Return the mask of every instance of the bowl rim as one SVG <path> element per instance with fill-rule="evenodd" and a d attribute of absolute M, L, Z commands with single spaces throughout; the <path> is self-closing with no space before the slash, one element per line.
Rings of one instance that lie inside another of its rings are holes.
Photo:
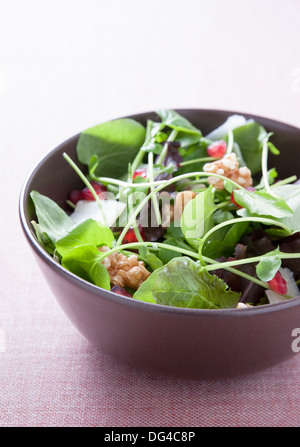
<path fill-rule="evenodd" d="M 185 308 L 156 304 L 133 299 L 101 288 L 83 279 L 69 271 L 53 259 L 51 255 L 44 250 L 35 236 L 27 221 L 26 212 L 26 202 L 29 194 L 28 187 L 32 178 L 42 165 L 55 153 L 62 149 L 67 143 L 77 139 L 82 132 L 78 132 L 58 145 L 41 157 L 35 165 L 29 172 L 22 185 L 19 197 L 19 203 L 18 212 L 22 230 L 30 246 L 41 260 L 47 264 L 52 269 L 64 278 L 80 288 L 102 299 L 126 306 L 133 307 L 152 312 L 169 313 L 176 315 L 197 317 L 201 316 L 210 317 L 233 317 L 248 316 L 273 312 L 295 307 L 300 304 L 300 295 L 284 302 L 262 305 L 244 308 L 206 309 Z M 282 126 L 289 130 L 300 133 L 300 127 L 278 120 L 250 113 L 216 108 L 174 108 L 178 113 L 193 112 L 222 113 L 229 116 L 235 114 L 241 115 L 256 120 L 262 120 Z M 155 113 L 155 111 L 147 111 L 118 117 L 110 119 L 130 118 L 135 119 L 141 118 L 147 115 Z"/>

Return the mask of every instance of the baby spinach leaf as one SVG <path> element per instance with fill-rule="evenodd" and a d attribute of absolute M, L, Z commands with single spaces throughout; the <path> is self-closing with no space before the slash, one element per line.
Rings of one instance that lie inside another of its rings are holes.
<path fill-rule="evenodd" d="M 252 214 L 263 216 L 270 216 L 274 218 L 280 218 L 292 215 L 293 213 L 292 209 L 288 205 L 284 199 L 268 193 L 256 191 L 254 192 L 243 189 L 235 189 L 234 192 L 234 198 L 237 203 L 241 206 L 247 210 Z"/>
<path fill-rule="evenodd" d="M 236 245 L 241 239 L 246 232 L 249 226 L 249 222 L 238 222 L 229 227 L 229 228 L 224 238 L 224 243 L 230 245 L 234 248 Z"/>
<path fill-rule="evenodd" d="M 300 185 L 292 184 L 290 185 L 284 185 L 276 187 L 275 184 L 272 188 L 272 193 L 280 197 L 292 211 L 291 215 L 282 218 L 279 220 L 290 228 L 295 232 L 300 230 Z"/>
<path fill-rule="evenodd" d="M 226 244 L 221 240 L 214 239 L 212 240 L 208 240 L 206 241 L 202 250 L 202 255 L 212 259 L 217 259 L 222 257 L 223 256 L 228 257 L 232 256 L 233 249 L 231 245 L 227 244 Z"/>
<path fill-rule="evenodd" d="M 271 252 L 270 252 L 266 255 L 262 256 L 260 262 L 258 263 L 256 267 L 256 271 L 258 278 L 262 280 L 263 281 L 269 281 L 274 278 L 275 275 L 281 266 L 281 260 L 278 249 L 275 250 Z"/>
<path fill-rule="evenodd" d="M 184 162 L 202 158 L 207 157 L 207 152 L 206 148 L 207 146 L 203 144 L 201 140 L 198 144 L 192 145 L 188 147 L 182 146 L 178 149 L 182 157 Z M 185 165 L 179 165 L 177 170 L 176 175 L 179 175 L 193 171 L 203 171 L 203 167 L 206 161 L 202 161 L 194 163 Z M 176 141 L 179 141 L 181 144 L 182 138 L 180 141 L 176 136 Z M 184 134 L 188 136 L 193 134 Z M 198 182 L 201 183 L 201 181 Z"/>
<path fill-rule="evenodd" d="M 89 244 L 97 246 L 105 245 L 111 248 L 112 244 L 114 240 L 114 236 L 110 228 L 105 226 L 99 222 L 92 219 L 87 219 L 76 226 L 64 237 L 56 241 L 56 248 L 58 252 L 62 257 L 69 251 L 73 248 L 77 246 L 85 244 Z"/>
<path fill-rule="evenodd" d="M 84 244 L 91 244 L 96 246 L 105 245 L 111 247 L 114 239 L 112 231 L 107 227 L 93 219 L 88 219 L 76 225 L 73 221 L 58 204 L 48 197 L 41 194 L 33 190 L 30 194 L 35 206 L 35 211 L 38 219 L 38 223 L 32 222 L 37 238 L 44 248 L 52 255 L 56 249 L 59 254 L 62 257 L 74 247 Z"/>
<path fill-rule="evenodd" d="M 144 142 L 145 136 L 145 127 L 137 121 L 127 118 L 122 118 L 100 124 L 83 131 L 80 136 L 78 141 L 76 150 L 79 161 L 85 165 L 89 165 L 92 156 L 97 156 L 99 161 L 95 169 L 95 175 L 116 178 L 127 172 L 128 163 L 132 162 L 135 156 Z"/>
<path fill-rule="evenodd" d="M 215 259 L 225 256 L 226 257 L 232 256 L 234 252 L 236 245 L 241 239 L 246 232 L 249 226 L 249 222 L 239 222 L 241 223 L 236 223 L 229 227 L 224 227 L 212 233 L 210 237 L 206 240 L 202 249 L 202 254 L 210 258 Z"/>
<path fill-rule="evenodd" d="M 133 294 L 133 298 L 137 300 L 151 303 L 156 304 L 156 302 L 153 296 L 152 289 L 157 277 L 158 273 L 162 271 L 164 267 L 165 266 L 162 266 L 153 271 L 149 277 L 143 282 L 137 291 Z"/>
<path fill-rule="evenodd" d="M 37 238 L 39 242 L 42 246 L 49 254 L 53 255 L 55 251 L 55 245 L 51 239 L 49 237 L 46 231 L 41 225 L 34 221 L 31 222 L 34 228 L 36 235 Z"/>
<path fill-rule="evenodd" d="M 32 191 L 30 195 L 33 201 L 35 208 L 35 212 L 38 219 L 38 224 L 35 224 L 35 228 L 38 232 L 39 238 L 43 233 L 44 235 L 42 239 L 45 243 L 45 236 L 46 234 L 55 246 L 57 240 L 65 236 L 72 228 L 74 224 L 70 217 L 67 214 L 56 202 L 44 195 L 43 195 L 36 191 Z"/>
<path fill-rule="evenodd" d="M 234 141 L 239 147 L 242 153 L 243 159 L 247 166 L 251 171 L 253 175 L 261 171 L 261 161 L 262 145 L 265 138 L 267 137 L 267 133 L 263 126 L 258 123 L 254 121 L 250 121 L 244 125 L 233 129 L 233 135 Z"/>
<path fill-rule="evenodd" d="M 198 193 L 196 197 L 188 202 L 184 208 L 181 219 L 181 229 L 183 234 L 187 241 L 193 246 L 197 246 L 197 238 L 201 238 L 201 236 L 213 227 L 213 214 L 217 208 L 214 202 L 214 198 L 213 187 L 211 186 L 203 192 Z"/>
<path fill-rule="evenodd" d="M 241 295 L 230 290 L 225 282 L 214 275 L 209 274 L 205 269 L 186 257 L 172 259 L 162 270 L 158 271 L 152 287 L 152 293 L 155 300 L 158 304 L 177 307 L 187 308 L 210 309 L 227 308 L 236 307 Z"/>
<path fill-rule="evenodd" d="M 161 247 L 159 250 L 159 254 L 158 254 L 163 264 L 166 264 L 172 259 L 179 256 L 179 253 L 174 251 L 170 249 Z M 162 243 L 165 244 L 179 247 L 179 241 L 175 238 L 171 237 L 166 240 Z"/>
<path fill-rule="evenodd" d="M 161 260 L 145 246 L 143 246 L 139 248 L 139 254 L 141 259 L 147 264 L 148 264 L 153 271 L 161 267 L 163 264 Z"/>
<path fill-rule="evenodd" d="M 99 160 L 100 161 L 98 156 L 94 154 L 90 159 L 89 161 L 88 168 L 89 172 L 89 176 L 92 178 L 94 178 L 96 169 L 99 164 Z"/>
<path fill-rule="evenodd" d="M 99 252 L 97 248 L 93 245 L 83 244 L 72 249 L 64 255 L 61 261 L 62 266 L 71 272 L 83 279 L 109 291 L 110 289 L 110 278 L 107 270 L 104 265 L 100 261 L 100 257 L 104 254 Z"/>
<path fill-rule="evenodd" d="M 234 218 L 234 216 L 230 211 L 222 209 L 218 209 L 213 215 L 213 223 L 215 224 L 219 224 L 226 221 L 230 220 Z"/>
<path fill-rule="evenodd" d="M 205 241 L 201 251 L 202 255 L 212 259 L 216 259 L 222 256 L 228 257 L 232 255 L 232 249 L 231 245 L 227 245 L 224 243 L 224 239 L 228 231 L 228 227 L 222 227 L 212 233 L 209 238 Z"/>
<path fill-rule="evenodd" d="M 156 142 L 151 141 L 146 145 L 144 145 L 141 149 L 145 152 L 151 152 L 155 154 L 160 154 L 162 150 L 162 146 L 161 144 Z"/>
<path fill-rule="evenodd" d="M 189 120 L 188 120 L 184 117 L 173 110 L 157 110 L 156 112 L 160 117 L 162 121 L 162 124 L 178 131 L 179 132 L 185 132 L 195 134 L 199 136 L 199 140 L 201 136 L 202 136 L 201 131 L 191 124 Z"/>
<path fill-rule="evenodd" d="M 171 237 L 177 239 L 184 239 L 184 235 L 183 234 L 180 226 L 177 222 L 171 221 L 170 224 L 166 230 L 166 233 L 167 237 Z"/>
<path fill-rule="evenodd" d="M 180 142 L 180 147 L 185 149 L 185 150 L 190 147 L 193 146 L 193 147 L 199 143 L 201 138 L 201 133 L 194 133 L 182 131 L 179 131 L 176 137 L 176 142 Z"/>

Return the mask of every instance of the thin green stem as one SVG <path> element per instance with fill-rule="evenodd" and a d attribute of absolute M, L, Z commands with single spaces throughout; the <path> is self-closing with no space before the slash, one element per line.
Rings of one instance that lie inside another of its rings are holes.
<path fill-rule="evenodd" d="M 175 129 L 173 129 L 173 130 L 167 140 L 166 140 L 164 145 L 162 151 L 158 157 L 157 162 L 157 164 L 162 164 L 167 154 L 168 148 L 168 144 L 166 143 L 174 141 L 178 133 L 179 132 Z"/>
<path fill-rule="evenodd" d="M 268 290 L 272 290 L 271 289 L 268 284 L 262 281 L 255 277 L 249 275 L 239 270 L 229 266 L 228 268 L 228 266 L 224 268 L 226 270 L 244 278 Z M 216 261 L 213 260 L 209 258 L 205 258 L 205 261 L 212 264 L 216 264 Z M 212 269 L 217 270 L 223 268 L 223 263 L 217 263 L 218 264 L 222 264 L 216 268 Z M 291 299 L 291 296 L 287 295 L 281 295 L 287 299 Z M 209 271 L 207 267 L 204 268 Z M 299 256 L 300 258 L 300 253 Z"/>
<path fill-rule="evenodd" d="M 261 261 L 262 257 L 263 256 L 254 256 L 256 257 L 251 257 L 243 259 L 236 260 L 219 263 L 214 264 L 204 267 L 209 271 L 210 271 L 218 269 L 226 269 L 229 267 L 233 267 L 245 264 L 252 263 L 257 263 Z M 300 257 L 300 253 L 282 253 L 282 252 L 277 254 L 279 255 L 281 259 L 299 259 Z"/>
<path fill-rule="evenodd" d="M 71 208 L 75 209 L 76 207 L 76 205 L 72 202 L 70 200 L 66 200 L 66 202 Z"/>
<path fill-rule="evenodd" d="M 158 201 L 156 195 L 154 195 L 153 198 L 153 206 L 157 222 L 158 225 L 161 225 L 161 218 Z M 148 160 L 149 176 L 150 182 L 153 182 L 154 180 L 153 167 L 153 154 L 151 151 L 148 156 Z M 150 188 L 151 192 L 155 189 L 154 188 L 152 185 Z"/>
<path fill-rule="evenodd" d="M 235 188 L 244 189 L 243 187 L 234 181 L 223 176 L 218 174 L 199 171 L 200 172 L 192 172 L 180 175 L 173 178 L 169 180 L 163 180 L 159 181 L 147 182 L 147 186 L 160 186 L 165 187 L 172 183 L 178 182 L 184 179 L 192 177 L 217 177 L 226 181 L 232 184 Z M 121 187 L 129 187 L 135 189 L 141 188 L 145 188 L 145 183 L 131 183 L 121 180 L 104 177 L 96 177 L 95 179 L 100 182 L 106 185 L 111 184 L 117 185 Z"/>
<path fill-rule="evenodd" d="M 263 287 L 267 289 L 269 288 L 267 284 L 257 278 L 254 277 L 234 268 L 229 266 L 230 267 L 225 267 L 225 270 L 242 277 Z M 214 269 L 209 269 L 212 270 L 217 270 L 223 268 L 223 264 L 225 263 L 219 262 L 218 262 L 210 258 L 203 256 L 202 258 L 206 263 L 214 265 Z M 206 268 L 208 267 L 206 266 L 205 266 L 206 270 L 210 270 Z"/>
<path fill-rule="evenodd" d="M 63 156 L 70 165 L 75 171 L 84 183 L 89 189 L 91 192 L 100 210 L 102 216 L 103 222 L 105 226 L 108 226 L 107 221 L 105 214 L 103 210 L 102 203 L 93 187 L 87 178 L 69 156 L 65 153 L 63 153 Z"/>
<path fill-rule="evenodd" d="M 207 176 L 207 173 L 203 172 L 197 172 L 195 173 L 191 173 L 183 174 L 179 176 L 172 178 L 160 185 L 148 194 L 140 203 L 135 210 L 132 217 L 128 222 L 125 226 L 117 242 L 117 246 L 121 244 L 125 235 L 132 224 L 131 219 L 133 219 L 140 213 L 143 208 L 152 197 L 167 186 L 186 178 L 194 176 L 198 176 L 199 177 L 203 176 Z M 232 184 L 237 188 L 244 189 L 242 186 L 232 180 L 218 174 L 211 173 L 208 175 L 220 178 L 227 181 Z M 145 187 L 145 184 L 142 185 Z"/>
<path fill-rule="evenodd" d="M 209 162 L 219 160 L 219 158 L 215 157 L 201 157 L 203 158 L 198 158 L 191 160 L 185 161 L 180 163 L 180 167 L 186 166 L 197 163 L 205 162 Z"/>
<path fill-rule="evenodd" d="M 136 237 L 138 242 L 143 242 L 143 239 L 139 230 L 137 223 L 136 218 L 135 218 L 132 223 L 132 226 Z M 133 213 L 134 209 L 132 205 L 132 194 L 131 196 L 130 194 L 128 203 L 129 209 L 129 213 Z"/>
<path fill-rule="evenodd" d="M 216 225 L 204 235 L 200 241 L 199 251 L 199 255 L 201 259 L 203 259 L 202 255 L 202 251 L 205 241 L 216 231 L 226 226 L 235 224 L 243 222 L 259 222 L 268 225 L 273 225 L 278 226 L 282 228 L 290 234 L 292 234 L 290 229 L 284 224 L 275 220 L 267 218 L 258 217 L 254 217 L 250 216 L 252 217 L 244 217 L 231 219 Z"/>
<path fill-rule="evenodd" d="M 112 249 L 106 252 L 102 253 L 101 254 L 100 259 L 99 257 L 100 263 L 107 256 L 118 251 L 126 250 L 131 249 L 135 249 L 140 247 L 145 246 L 149 247 L 155 250 L 160 248 L 167 249 L 198 259 L 198 254 L 195 252 L 179 247 L 163 243 L 155 242 L 150 242 L 144 241 L 142 242 L 135 242 L 121 245 L 113 247 Z"/>
<path fill-rule="evenodd" d="M 145 155 L 145 151 L 142 149 L 149 144 L 153 136 L 152 137 L 153 121 L 148 119 L 147 123 L 145 140 L 143 145 L 139 150 L 136 156 L 131 165 L 130 173 L 130 178 L 131 180 L 134 174 L 134 173 L 138 167 L 142 162 Z"/>
<path fill-rule="evenodd" d="M 208 183 L 208 180 L 206 179 L 201 179 L 201 183 L 199 183 L 199 179 L 195 180 L 193 180 L 182 183 L 179 184 L 181 185 L 177 185 L 182 188 L 187 187 L 191 185 L 197 185 L 201 184 Z"/>
<path fill-rule="evenodd" d="M 222 202 L 217 205 L 214 206 L 218 209 L 220 209 L 229 205 L 233 202 L 230 201 L 226 201 Z"/>
<path fill-rule="evenodd" d="M 255 283 L 264 288 L 269 289 L 268 284 L 254 277 L 234 268 L 234 267 L 239 265 L 244 264 L 255 262 L 259 262 L 261 259 L 261 257 L 257 257 L 247 258 L 240 260 L 231 261 L 227 262 L 219 262 L 207 257 L 203 257 L 203 260 L 210 265 L 206 265 L 204 268 L 208 271 L 212 271 L 222 269 L 229 271 L 250 281 Z M 99 261 L 102 262 L 104 258 L 118 251 L 124 252 L 131 255 L 130 249 L 135 249 L 144 246 L 150 247 L 154 250 L 158 250 L 160 248 L 171 250 L 179 253 L 199 260 L 198 254 L 189 250 L 172 245 L 164 243 L 152 242 L 133 242 L 135 243 L 126 244 L 119 246 L 117 246 L 106 252 L 101 254 Z M 285 254 L 281 253 L 281 257 L 285 259 L 296 258 L 300 258 L 300 253 L 294 254 L 295 255 L 289 253 Z"/>
<path fill-rule="evenodd" d="M 270 188 L 281 186 L 295 182 L 297 180 L 297 176 L 295 175 L 292 176 L 285 179 L 272 184 L 271 186 L 270 184 Z"/>
<path fill-rule="evenodd" d="M 105 185 L 111 184 L 116 185 L 122 188 L 130 187 L 130 188 L 134 189 L 145 188 L 145 183 L 130 183 L 126 181 L 104 177 L 95 177 L 94 179 L 101 183 Z M 163 180 L 159 181 L 148 182 L 146 186 L 152 186 L 165 185 L 167 181 L 166 180 Z"/>

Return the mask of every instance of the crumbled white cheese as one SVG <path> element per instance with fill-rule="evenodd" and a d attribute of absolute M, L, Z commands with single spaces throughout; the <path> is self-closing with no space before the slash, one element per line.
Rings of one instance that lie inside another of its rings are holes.
<path fill-rule="evenodd" d="M 233 130 L 238 127 L 240 127 L 246 124 L 252 120 L 245 120 L 247 119 L 243 116 L 235 114 L 228 117 L 226 121 L 221 125 L 208 134 L 206 137 L 212 140 L 218 140 L 224 138 L 227 134 L 229 130 Z"/>
<path fill-rule="evenodd" d="M 89 218 L 91 218 L 104 224 L 102 214 L 96 201 L 81 200 L 77 202 L 74 212 L 70 216 L 73 222 L 77 224 L 80 223 Z M 113 226 L 118 218 L 126 208 L 126 204 L 115 200 L 101 200 L 102 209 L 109 227 Z"/>
<path fill-rule="evenodd" d="M 287 268 L 280 268 L 279 270 L 284 280 L 286 281 L 287 285 L 287 295 L 291 297 L 292 298 L 300 295 L 300 292 L 297 284 L 294 278 L 294 276 L 291 270 Z M 266 294 L 270 304 L 272 304 L 286 301 L 288 298 L 270 290 L 266 290 Z"/>

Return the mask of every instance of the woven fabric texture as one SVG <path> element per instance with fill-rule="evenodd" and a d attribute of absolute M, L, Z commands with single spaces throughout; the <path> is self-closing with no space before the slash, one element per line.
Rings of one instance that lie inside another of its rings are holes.
<path fill-rule="evenodd" d="M 49 427 L 53 426 L 66 427 L 142 427 L 229 427 L 290 426 L 295 427 L 300 425 L 300 356 L 262 372 L 240 378 L 209 381 L 184 380 L 156 377 L 133 369 L 96 350 L 69 322 L 49 290 L 20 233 L 15 241 L 26 264 L 17 277 L 6 278 L 6 286 L 1 295 L 0 385 L 0 426 Z"/>

